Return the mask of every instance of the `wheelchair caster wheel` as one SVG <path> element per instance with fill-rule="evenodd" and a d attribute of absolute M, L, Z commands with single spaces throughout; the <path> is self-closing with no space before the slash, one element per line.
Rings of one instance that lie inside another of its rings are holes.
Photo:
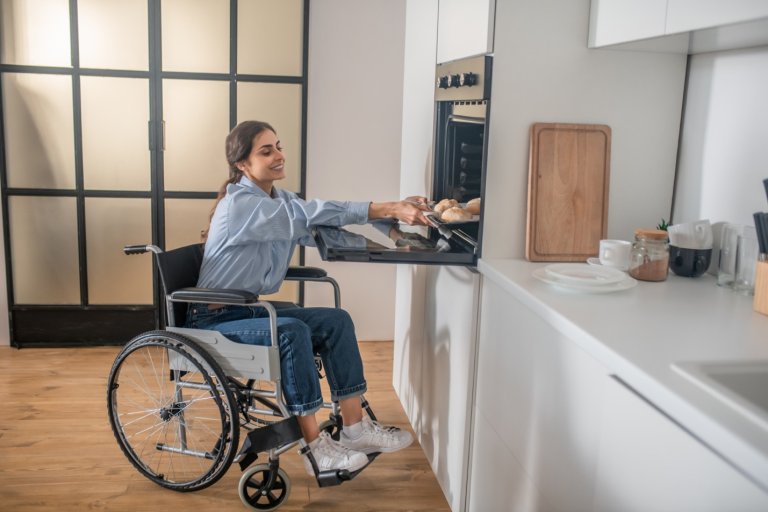
<path fill-rule="evenodd" d="M 278 468 L 270 487 L 270 478 L 275 470 L 270 469 L 269 464 L 259 464 L 246 470 L 240 479 L 239 490 L 239 495 L 245 506 L 253 510 L 271 511 L 277 509 L 289 496 L 291 487 L 289 477 L 282 468 Z"/>
<path fill-rule="evenodd" d="M 334 441 L 339 441 L 340 437 L 341 429 L 337 423 L 330 419 L 322 422 L 319 426 L 320 432 L 327 432 L 331 437 Z"/>

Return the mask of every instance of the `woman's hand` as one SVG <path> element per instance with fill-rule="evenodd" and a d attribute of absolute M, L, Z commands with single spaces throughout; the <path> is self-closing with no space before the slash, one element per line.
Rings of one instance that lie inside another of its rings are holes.
<path fill-rule="evenodd" d="M 423 214 L 426 211 L 430 211 L 429 207 L 424 203 L 413 201 L 409 199 L 395 202 L 375 203 L 370 203 L 368 215 L 369 220 L 373 220 L 387 218 L 392 218 L 411 225 L 426 225 L 427 221 Z"/>
<path fill-rule="evenodd" d="M 427 221 L 424 215 L 424 211 L 430 211 L 429 207 L 426 205 L 426 201 L 422 202 L 411 201 L 409 198 L 397 203 L 395 217 L 401 221 L 411 225 L 426 225 Z"/>
<path fill-rule="evenodd" d="M 422 196 L 409 196 L 404 199 L 404 201 L 421 204 L 427 204 L 429 200 L 426 197 Z"/>

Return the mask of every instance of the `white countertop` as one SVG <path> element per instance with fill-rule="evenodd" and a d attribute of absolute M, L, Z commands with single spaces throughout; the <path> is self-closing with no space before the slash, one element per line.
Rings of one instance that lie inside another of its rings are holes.
<path fill-rule="evenodd" d="M 714 277 L 708 274 L 698 278 L 684 278 L 671 274 L 665 282 L 639 282 L 636 287 L 615 293 L 587 294 L 563 290 L 537 280 L 530 273 L 548 264 L 515 259 L 480 259 L 478 268 L 482 275 L 498 285 L 536 312 L 556 329 L 572 340 L 628 385 L 768 491 L 768 431 L 671 368 L 674 362 L 719 362 L 753 360 L 768 360 L 768 317 L 752 311 L 752 296 L 744 296 L 716 285 Z"/>

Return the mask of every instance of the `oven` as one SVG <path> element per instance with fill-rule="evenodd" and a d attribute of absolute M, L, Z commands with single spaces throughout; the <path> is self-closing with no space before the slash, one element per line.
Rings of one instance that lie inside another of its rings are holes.
<path fill-rule="evenodd" d="M 475 266 L 480 255 L 482 240 L 483 207 L 486 167 L 492 67 L 492 55 L 480 55 L 437 64 L 435 76 L 435 104 L 432 187 L 430 196 L 436 203 L 444 199 L 453 199 L 463 205 L 473 199 L 480 198 L 480 213 L 460 222 L 444 222 L 438 214 L 428 216 L 430 227 L 375 222 L 364 226 L 346 226 L 342 228 L 321 226 L 315 229 L 315 237 L 321 257 L 327 261 L 351 261 Z"/>

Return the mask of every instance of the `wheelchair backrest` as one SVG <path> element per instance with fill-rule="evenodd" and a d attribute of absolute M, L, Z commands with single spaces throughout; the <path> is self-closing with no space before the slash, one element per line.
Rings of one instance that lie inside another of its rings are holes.
<path fill-rule="evenodd" d="M 196 287 L 204 251 L 204 243 L 199 243 L 156 254 L 158 266 L 165 297 L 173 292 L 182 288 Z M 175 302 L 167 305 L 167 309 L 171 318 L 166 319 L 169 326 L 184 326 L 188 303 Z"/>

